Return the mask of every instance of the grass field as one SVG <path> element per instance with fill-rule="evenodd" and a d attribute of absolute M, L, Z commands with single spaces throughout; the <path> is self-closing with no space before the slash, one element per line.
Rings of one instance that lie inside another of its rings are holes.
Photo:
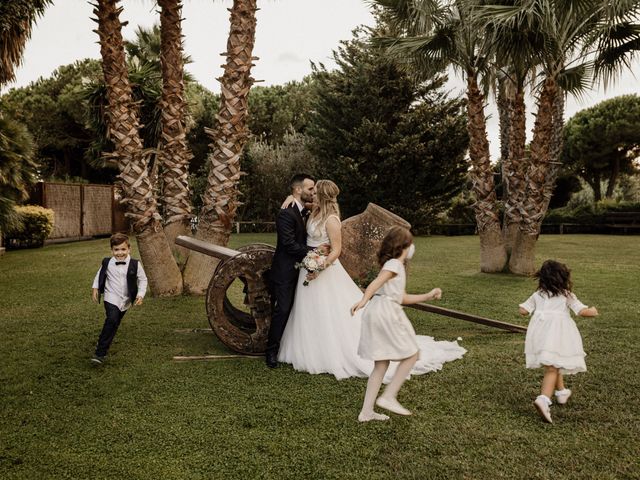
<path fill-rule="evenodd" d="M 171 356 L 229 352 L 211 333 L 178 333 L 177 329 L 208 328 L 202 298 L 145 299 L 145 304 L 128 312 L 113 344 L 107 364 L 95 369 L 89 362 L 103 319 L 103 307 L 90 303 L 90 286 L 101 258 L 109 253 L 108 240 L 53 245 L 40 249 L 7 252 L 0 261 L 0 479 L 268 479 L 332 478 L 409 479 L 640 479 L 640 400 L 639 322 L 640 244 L 639 237 L 566 235 L 540 237 L 537 259 L 555 258 L 568 263 L 573 271 L 575 291 L 582 302 L 599 307 L 600 317 L 577 320 L 587 353 L 588 372 L 567 379 L 575 394 L 566 407 L 553 406 L 554 425 L 541 422 L 531 404 L 538 392 L 541 373 L 524 369 L 523 336 L 443 317 L 408 310 L 418 333 L 450 340 L 460 336 L 468 353 L 439 372 L 412 378 L 400 392 L 400 400 L 415 412 L 413 417 L 360 425 L 356 420 L 366 379 L 335 380 L 332 376 L 300 373 L 287 366 L 269 371 L 260 358 L 176 363 Z M 444 292 L 442 306 L 514 323 L 526 322 L 517 316 L 517 307 L 535 288 L 532 279 L 478 273 L 478 237 L 418 237 L 417 251 L 409 273 L 409 292 L 420 292 L 438 285 Z M 233 236 L 232 246 L 255 242 L 273 243 L 273 235 L 246 235 Z"/>

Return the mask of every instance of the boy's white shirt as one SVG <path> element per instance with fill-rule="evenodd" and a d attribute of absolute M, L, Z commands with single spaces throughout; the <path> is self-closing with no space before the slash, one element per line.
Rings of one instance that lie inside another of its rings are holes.
<path fill-rule="evenodd" d="M 107 276 L 105 284 L 104 301 L 114 305 L 122 311 L 126 310 L 132 305 L 128 295 L 127 281 L 126 276 L 130 259 L 129 254 L 125 260 L 125 265 L 115 265 L 116 259 L 112 256 L 107 267 Z M 146 292 L 148 280 L 141 263 L 139 261 L 137 273 L 138 297 L 144 298 Z M 92 288 L 99 289 L 99 276 L 101 268 L 99 268 L 94 280 Z"/>

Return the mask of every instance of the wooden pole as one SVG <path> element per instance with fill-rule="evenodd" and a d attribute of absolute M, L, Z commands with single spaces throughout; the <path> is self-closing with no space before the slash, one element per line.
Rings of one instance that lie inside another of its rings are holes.
<path fill-rule="evenodd" d="M 235 358 L 262 358 L 262 356 L 242 355 L 198 355 L 194 356 L 174 356 L 172 360 L 179 361 L 204 360 L 234 359 Z"/>
<path fill-rule="evenodd" d="M 517 333 L 524 333 L 528 330 L 526 327 L 499 321 L 449 309 L 428 304 L 422 303 L 418 303 L 404 306 L 412 308 L 422 311 L 427 312 L 476 323 L 501 329 Z"/>
<path fill-rule="evenodd" d="M 406 306 L 422 311 L 436 314 L 480 324 L 505 330 L 517 333 L 523 333 L 527 331 L 526 327 L 499 321 L 445 308 L 423 303 L 407 305 Z M 182 246 L 219 259 L 224 260 L 235 256 L 241 253 L 240 251 L 214 245 L 210 243 L 185 236 L 177 236 L 175 243 Z"/>

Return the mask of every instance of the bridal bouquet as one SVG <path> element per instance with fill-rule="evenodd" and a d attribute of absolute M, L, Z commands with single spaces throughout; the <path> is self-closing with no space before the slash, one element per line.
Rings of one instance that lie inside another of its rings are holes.
<path fill-rule="evenodd" d="M 302 261 L 295 264 L 296 268 L 302 268 L 306 269 L 310 273 L 314 273 L 320 271 L 324 269 L 326 256 L 321 254 L 319 251 L 314 249 L 309 251 Z M 309 280 L 305 279 L 302 284 L 306 287 L 309 283 Z"/>

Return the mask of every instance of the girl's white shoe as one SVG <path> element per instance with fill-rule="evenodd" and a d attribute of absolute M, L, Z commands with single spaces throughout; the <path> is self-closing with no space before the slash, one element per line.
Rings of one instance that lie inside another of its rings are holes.
<path fill-rule="evenodd" d="M 566 404 L 568 400 L 572 393 L 573 392 L 569 389 L 565 389 L 558 391 L 557 389 L 555 392 L 556 402 L 559 404 Z"/>
<path fill-rule="evenodd" d="M 550 400 L 544 395 L 539 395 L 533 403 L 539 414 L 545 421 L 549 423 L 553 423 L 550 412 Z"/>

